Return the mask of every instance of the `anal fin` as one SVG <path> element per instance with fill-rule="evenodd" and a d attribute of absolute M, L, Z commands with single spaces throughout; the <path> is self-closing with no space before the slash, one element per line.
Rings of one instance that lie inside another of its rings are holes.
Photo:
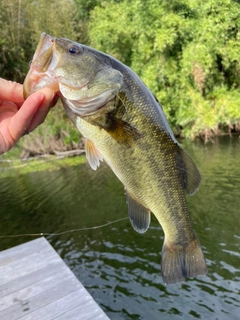
<path fill-rule="evenodd" d="M 95 170 L 100 166 L 100 161 L 103 161 L 103 158 L 99 151 L 98 151 L 94 145 L 94 144 L 91 140 L 87 139 L 85 139 L 85 145 L 86 157 L 92 169 Z"/>
<path fill-rule="evenodd" d="M 127 199 L 129 218 L 131 223 L 135 231 L 139 233 L 145 233 L 147 230 L 150 224 L 151 218 L 151 213 L 149 209 L 148 209 L 138 202 L 125 190 Z"/>

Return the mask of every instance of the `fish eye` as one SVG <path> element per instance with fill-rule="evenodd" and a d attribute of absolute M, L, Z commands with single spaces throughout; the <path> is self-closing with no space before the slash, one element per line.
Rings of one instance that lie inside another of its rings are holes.
<path fill-rule="evenodd" d="M 68 52 L 72 55 L 76 55 L 81 53 L 82 51 L 82 49 L 77 45 L 72 45 L 68 47 Z"/>

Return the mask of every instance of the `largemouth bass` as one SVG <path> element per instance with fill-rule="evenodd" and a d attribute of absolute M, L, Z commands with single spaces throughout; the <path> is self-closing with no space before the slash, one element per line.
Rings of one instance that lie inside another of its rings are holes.
<path fill-rule="evenodd" d="M 190 157 L 176 140 L 170 128 L 160 104 L 151 92 L 134 72 L 119 61 L 108 55 L 91 48 L 66 39 L 52 37 L 46 34 L 42 34 L 24 83 L 24 93 L 25 97 L 44 87 L 50 87 L 57 92 L 70 119 L 85 138 L 86 156 L 91 167 L 96 170 L 101 161 L 105 161 L 124 185 L 127 201 L 129 217 L 133 227 L 138 233 L 143 233 L 148 229 L 152 212 L 162 226 L 165 236 L 162 251 L 161 271 L 163 280 L 166 284 L 182 282 L 188 277 L 195 277 L 207 274 L 207 269 L 200 243 L 192 228 L 186 202 L 186 193 L 190 195 L 195 193 L 201 183 L 201 175 Z"/>

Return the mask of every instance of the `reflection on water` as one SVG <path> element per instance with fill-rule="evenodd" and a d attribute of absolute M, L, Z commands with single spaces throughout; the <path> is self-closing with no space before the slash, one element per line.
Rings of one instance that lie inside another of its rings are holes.
<path fill-rule="evenodd" d="M 240 309 L 240 230 L 239 214 L 240 208 L 240 143 L 238 139 L 221 138 L 212 144 L 197 143 L 184 145 L 197 164 L 203 176 L 203 182 L 197 194 L 188 198 L 188 204 L 194 228 L 201 241 L 209 269 L 209 276 L 196 279 L 189 279 L 183 284 L 164 286 L 160 276 L 160 255 L 163 239 L 163 232 L 154 217 L 149 230 L 144 236 L 134 232 L 128 220 L 97 229 L 68 233 L 63 235 L 46 237 L 111 319 L 239 319 Z M 53 233 L 79 228 L 96 226 L 128 216 L 122 185 L 104 164 L 94 173 L 87 164 L 79 164 L 78 166 L 68 167 L 61 166 L 60 170 L 30 173 L 9 178 L 0 178 L 0 235 L 9 234 L 44 232 Z M 0 250 L 28 241 L 32 238 L 1 238 Z"/>

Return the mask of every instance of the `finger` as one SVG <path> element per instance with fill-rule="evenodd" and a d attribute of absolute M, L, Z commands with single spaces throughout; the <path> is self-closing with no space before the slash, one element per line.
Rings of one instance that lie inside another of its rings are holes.
<path fill-rule="evenodd" d="M 29 126 L 28 129 L 29 132 L 33 131 L 36 127 L 43 123 L 48 113 L 51 108 L 55 103 L 55 93 L 52 89 L 46 88 L 45 88 L 38 91 L 44 94 L 44 98 L 41 104 L 40 106 L 39 104 L 38 110 L 33 117 Z"/>
<path fill-rule="evenodd" d="M 6 118 L 7 118 L 7 114 L 11 114 L 13 115 L 17 112 L 19 108 L 18 107 L 15 103 L 8 101 L 3 101 L 0 105 L 0 122 Z"/>
<path fill-rule="evenodd" d="M 28 99 L 24 102 L 22 106 L 17 113 L 13 116 L 9 122 L 8 129 L 9 132 L 14 142 L 18 141 L 18 140 L 28 128 L 30 126 L 31 122 L 35 115 L 38 111 L 38 109 L 41 105 L 43 102 L 44 98 L 44 94 L 41 92 L 36 92 L 28 97 Z"/>
<path fill-rule="evenodd" d="M 0 99 L 4 100 L 11 101 L 19 103 L 24 101 L 23 92 L 23 85 L 20 84 L 15 82 L 5 80 L 5 79 L 0 78 Z"/>
<path fill-rule="evenodd" d="M 51 103 L 50 104 L 50 108 L 53 108 L 56 104 L 59 98 L 59 97 L 56 93 Z"/>

